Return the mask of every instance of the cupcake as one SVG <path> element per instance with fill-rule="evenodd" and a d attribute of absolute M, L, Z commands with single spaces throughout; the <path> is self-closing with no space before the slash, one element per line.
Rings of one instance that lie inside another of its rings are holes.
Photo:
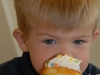
<path fill-rule="evenodd" d="M 65 54 L 66 55 L 61 56 L 63 55 L 58 55 L 52 59 L 46 62 L 45 64 L 45 68 L 42 73 L 42 75 L 82 75 L 81 71 L 80 70 L 80 64 L 82 61 L 71 57 Z"/>

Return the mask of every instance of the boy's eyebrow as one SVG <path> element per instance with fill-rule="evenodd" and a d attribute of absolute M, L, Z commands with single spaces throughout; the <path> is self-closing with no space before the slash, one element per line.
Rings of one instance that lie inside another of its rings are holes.
<path fill-rule="evenodd" d="M 38 36 L 45 35 L 52 36 L 50 37 L 58 38 L 59 40 L 59 38 L 53 35 L 45 33 L 41 33 L 39 34 L 38 35 Z M 78 38 L 89 37 L 93 36 L 91 35 L 82 35 L 84 36 L 75 37 Z"/>
<path fill-rule="evenodd" d="M 59 38 L 55 36 L 50 34 L 45 33 L 42 33 L 38 34 L 38 36 L 45 35 L 53 37 L 58 39 Z"/>
<path fill-rule="evenodd" d="M 93 36 L 91 35 L 86 35 L 82 36 L 76 37 L 77 38 L 89 37 Z"/>

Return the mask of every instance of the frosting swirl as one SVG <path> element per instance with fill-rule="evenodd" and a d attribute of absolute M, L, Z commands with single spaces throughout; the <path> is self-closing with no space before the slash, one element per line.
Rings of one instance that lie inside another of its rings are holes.
<path fill-rule="evenodd" d="M 82 61 L 83 60 L 79 60 L 75 58 L 73 58 L 71 57 L 66 54 L 65 55 L 61 56 L 63 55 L 58 55 L 52 59 L 45 63 L 45 67 L 65 67 L 71 69 L 76 70 L 80 72 L 80 64 Z"/>

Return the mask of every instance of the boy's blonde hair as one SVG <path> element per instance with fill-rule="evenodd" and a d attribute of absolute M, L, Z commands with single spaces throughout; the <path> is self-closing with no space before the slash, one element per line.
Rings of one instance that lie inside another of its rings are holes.
<path fill-rule="evenodd" d="M 32 28 L 36 27 L 40 27 L 41 28 L 46 27 L 46 29 L 55 29 L 53 30 L 59 29 L 70 31 L 77 28 L 81 27 L 90 28 L 92 27 L 94 31 L 95 30 L 98 17 L 100 4 L 100 0 L 14 0 L 15 7 L 17 16 L 18 24 L 18 26 L 25 35 L 28 34 L 31 29 Z M 51 24 L 47 25 L 46 24 L 41 26 L 40 25 L 39 23 L 43 21 L 46 21 Z"/>

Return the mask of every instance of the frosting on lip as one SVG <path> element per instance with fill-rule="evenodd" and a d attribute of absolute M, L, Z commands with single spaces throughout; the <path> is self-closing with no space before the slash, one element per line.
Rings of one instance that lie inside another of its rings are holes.
<path fill-rule="evenodd" d="M 71 69 L 76 70 L 80 72 L 80 64 L 82 61 L 83 60 L 79 60 L 75 58 L 73 58 L 71 57 L 66 54 L 65 55 L 61 56 L 63 55 L 58 55 L 52 59 L 45 63 L 45 67 L 65 67 Z"/>

